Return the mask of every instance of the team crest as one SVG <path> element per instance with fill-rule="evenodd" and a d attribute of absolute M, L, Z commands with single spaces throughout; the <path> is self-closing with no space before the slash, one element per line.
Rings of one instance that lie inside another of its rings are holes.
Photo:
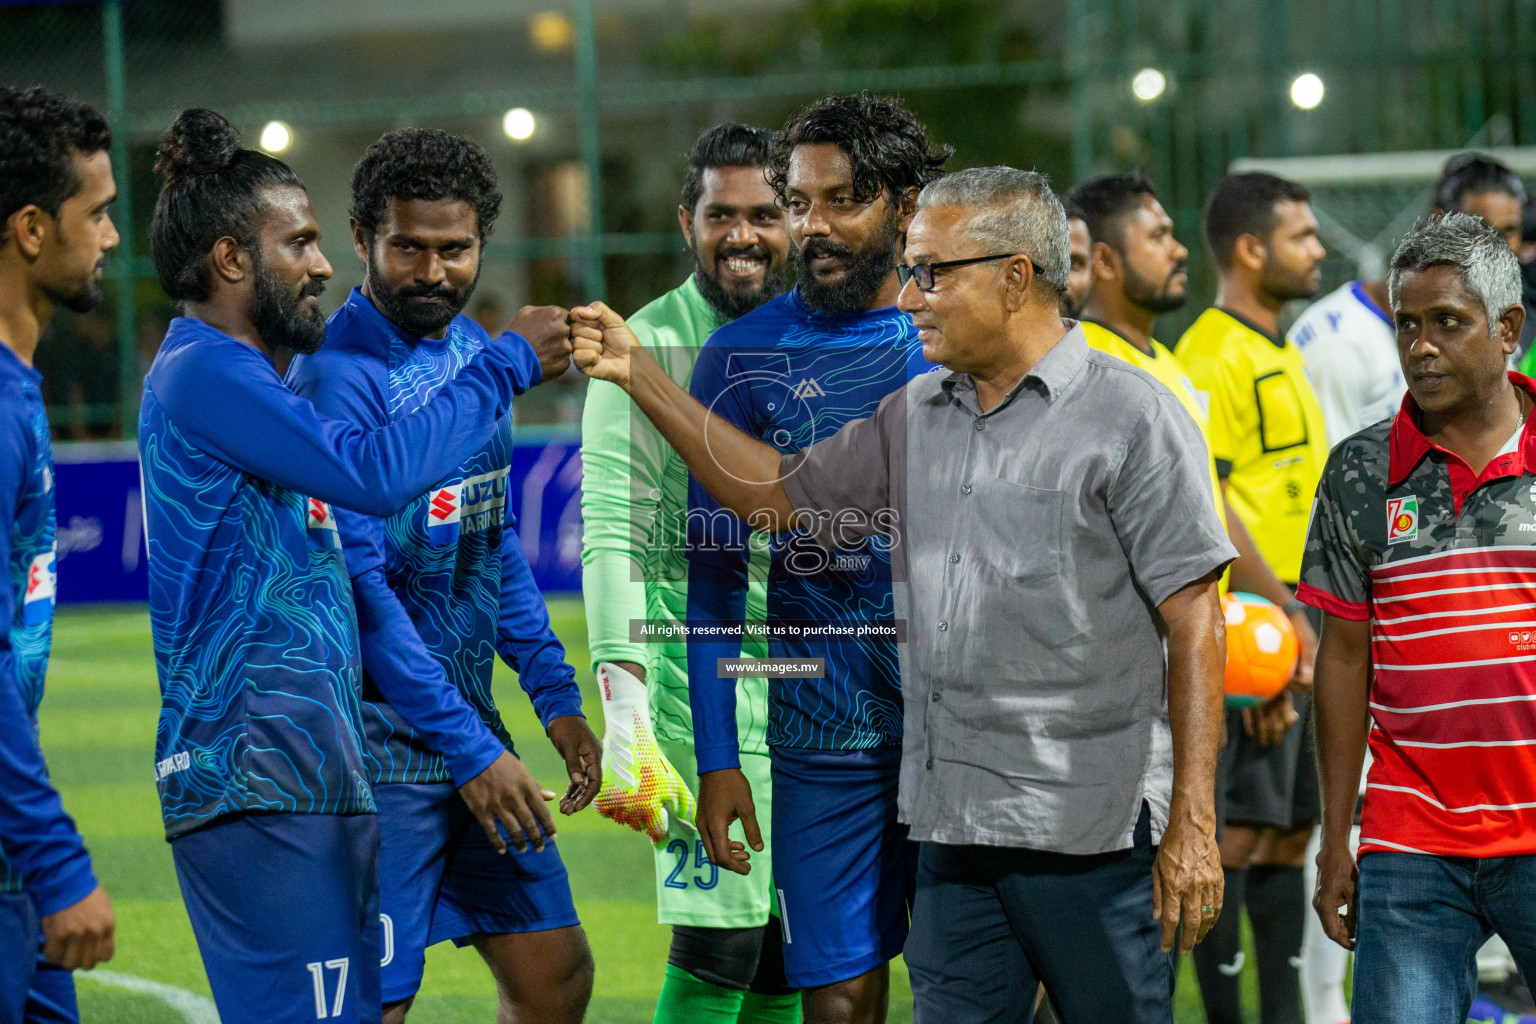
<path fill-rule="evenodd" d="M 1387 544 L 1416 540 L 1417 534 L 1419 511 L 1417 496 L 1410 495 L 1399 498 L 1388 498 L 1387 505 L 1388 533 Z"/>

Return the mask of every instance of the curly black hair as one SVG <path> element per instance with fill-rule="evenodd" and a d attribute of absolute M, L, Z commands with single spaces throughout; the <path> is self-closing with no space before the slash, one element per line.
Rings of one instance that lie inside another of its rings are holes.
<path fill-rule="evenodd" d="M 689 156 L 681 197 L 682 206 L 691 213 L 695 212 L 703 191 L 703 174 L 707 169 L 727 167 L 761 167 L 766 165 L 773 144 L 774 134 L 766 129 L 734 122 L 724 122 L 704 130 L 697 139 Z"/>
<path fill-rule="evenodd" d="M 951 146 L 932 146 L 928 140 L 925 127 L 898 99 L 863 93 L 823 98 L 797 112 L 775 139 L 765 176 L 781 204 L 786 203 L 788 166 L 794 149 L 802 144 L 833 143 L 848 155 L 852 165 L 854 197 L 864 202 L 884 193 L 895 200 L 912 187 L 920 189 L 943 175 L 943 165 L 954 151 Z"/>
<path fill-rule="evenodd" d="M 1086 223 L 1092 241 L 1103 241 L 1120 252 L 1124 242 L 1124 219 L 1139 209 L 1145 196 L 1156 197 L 1154 186 L 1144 171 L 1139 167 L 1130 171 L 1097 177 L 1073 186 L 1064 196 L 1064 205 Z"/>
<path fill-rule="evenodd" d="M 389 132 L 370 146 L 358 163 L 353 172 L 351 217 L 372 237 L 383 217 L 388 200 L 424 200 L 457 199 L 470 205 L 476 210 L 479 234 L 482 240 L 491 233 L 501 205 L 498 177 L 488 153 L 476 142 L 438 129 L 408 128 Z"/>
<path fill-rule="evenodd" d="M 51 216 L 57 216 L 63 202 L 78 192 L 84 184 L 74 165 L 73 154 L 90 155 L 111 149 L 112 137 L 107 121 L 99 112 L 78 100 L 36 87 L 24 90 L 0 86 L 0 245 L 6 244 L 3 223 L 24 206 L 35 205 Z"/>
<path fill-rule="evenodd" d="M 222 237 L 231 237 L 259 263 L 261 226 L 269 212 L 262 191 L 284 187 L 304 188 L 302 181 L 285 163 L 265 153 L 240 147 L 240 135 L 223 116 L 209 109 L 195 108 L 182 111 L 161 139 L 154 167 L 164 181 L 154 211 L 151 242 L 157 276 L 166 295 L 179 302 L 207 300 L 212 284 L 207 258 L 214 244 Z"/>

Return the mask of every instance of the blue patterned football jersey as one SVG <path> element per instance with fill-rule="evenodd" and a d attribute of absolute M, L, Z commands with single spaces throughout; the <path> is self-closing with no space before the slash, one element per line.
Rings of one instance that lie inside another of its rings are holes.
<path fill-rule="evenodd" d="M 0 892 L 31 891 L 43 915 L 65 908 L 90 893 L 96 884 L 84 846 L 48 778 L 38 743 L 37 722 L 49 654 L 55 589 L 54 478 L 49 430 L 37 371 L 23 363 L 10 347 L 0 343 L 0 544 L 9 570 L 8 585 L 0 589 L 0 618 L 7 626 L 0 638 Z"/>
<path fill-rule="evenodd" d="M 772 538 L 767 601 L 769 651 L 772 658 L 825 658 L 824 678 L 771 679 L 768 746 L 848 751 L 900 744 L 902 712 L 888 544 L 882 536 L 857 540 L 829 554 L 800 532 L 785 532 Z M 783 453 L 795 452 L 831 435 L 849 421 L 872 415 L 882 398 L 934 367 L 925 360 L 911 318 L 894 307 L 843 315 L 824 315 L 808 308 L 795 289 L 716 331 L 701 351 L 691 379 L 691 394 L 716 414 Z M 742 623 L 748 561 L 745 526 L 690 479 L 688 619 L 690 626 Z M 691 637 L 689 643 L 689 678 L 700 772 L 736 766 L 735 681 L 718 679 L 717 659 L 740 657 L 740 641 Z"/>
<path fill-rule="evenodd" d="M 510 509 L 511 415 L 501 418 L 487 444 L 393 515 L 385 518 L 336 509 L 361 625 L 364 675 L 362 711 L 371 779 L 376 783 L 466 783 L 512 744 L 490 690 L 497 653 L 513 667 L 545 726 L 555 717 L 581 713 L 580 694 L 519 543 Z M 350 419 L 369 429 L 392 423 L 429 403 L 491 339 L 476 322 L 460 314 L 440 339 L 420 338 L 393 324 L 357 289 L 327 323 L 327 343 L 320 352 L 295 359 L 287 383 L 325 414 Z"/>
<path fill-rule="evenodd" d="M 392 513 L 485 444 L 520 380 L 537 380 L 537 362 L 526 342 L 488 347 L 431 405 L 376 432 L 323 416 L 284 385 L 267 356 L 199 320 L 176 318 L 146 378 L 139 430 L 149 558 L 150 612 L 163 701 L 156 741 L 156 773 L 168 837 L 174 838 L 231 813 L 270 811 L 329 814 L 368 813 L 374 808 L 361 741 L 359 640 L 353 601 L 332 502 L 382 515 Z"/>

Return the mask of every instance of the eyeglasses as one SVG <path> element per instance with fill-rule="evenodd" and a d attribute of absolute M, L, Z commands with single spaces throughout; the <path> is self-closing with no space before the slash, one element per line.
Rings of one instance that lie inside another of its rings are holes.
<path fill-rule="evenodd" d="M 1016 253 L 999 254 L 932 263 L 922 263 L 908 267 L 899 263 L 896 268 L 900 283 L 904 286 L 910 280 L 915 279 L 919 289 L 929 293 L 935 288 L 935 271 L 1009 258 L 1013 257 Z M 1041 273 L 1040 267 L 1031 260 L 1031 265 L 1037 275 Z"/>

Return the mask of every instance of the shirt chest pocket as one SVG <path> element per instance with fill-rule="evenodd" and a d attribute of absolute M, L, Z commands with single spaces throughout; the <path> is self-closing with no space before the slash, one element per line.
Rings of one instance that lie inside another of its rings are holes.
<path fill-rule="evenodd" d="M 1256 402 L 1259 418 L 1259 430 L 1263 451 L 1267 453 L 1304 445 L 1309 441 L 1305 415 L 1301 398 L 1293 380 L 1283 371 L 1277 370 L 1255 379 L 1254 384 Z"/>
<path fill-rule="evenodd" d="M 980 563 L 994 569 L 1003 580 L 1023 584 L 1049 579 L 1059 574 L 1064 496 L 1062 491 L 1034 487 L 999 479 L 978 483 L 974 489 L 970 532 L 974 540 L 974 555 Z"/>

